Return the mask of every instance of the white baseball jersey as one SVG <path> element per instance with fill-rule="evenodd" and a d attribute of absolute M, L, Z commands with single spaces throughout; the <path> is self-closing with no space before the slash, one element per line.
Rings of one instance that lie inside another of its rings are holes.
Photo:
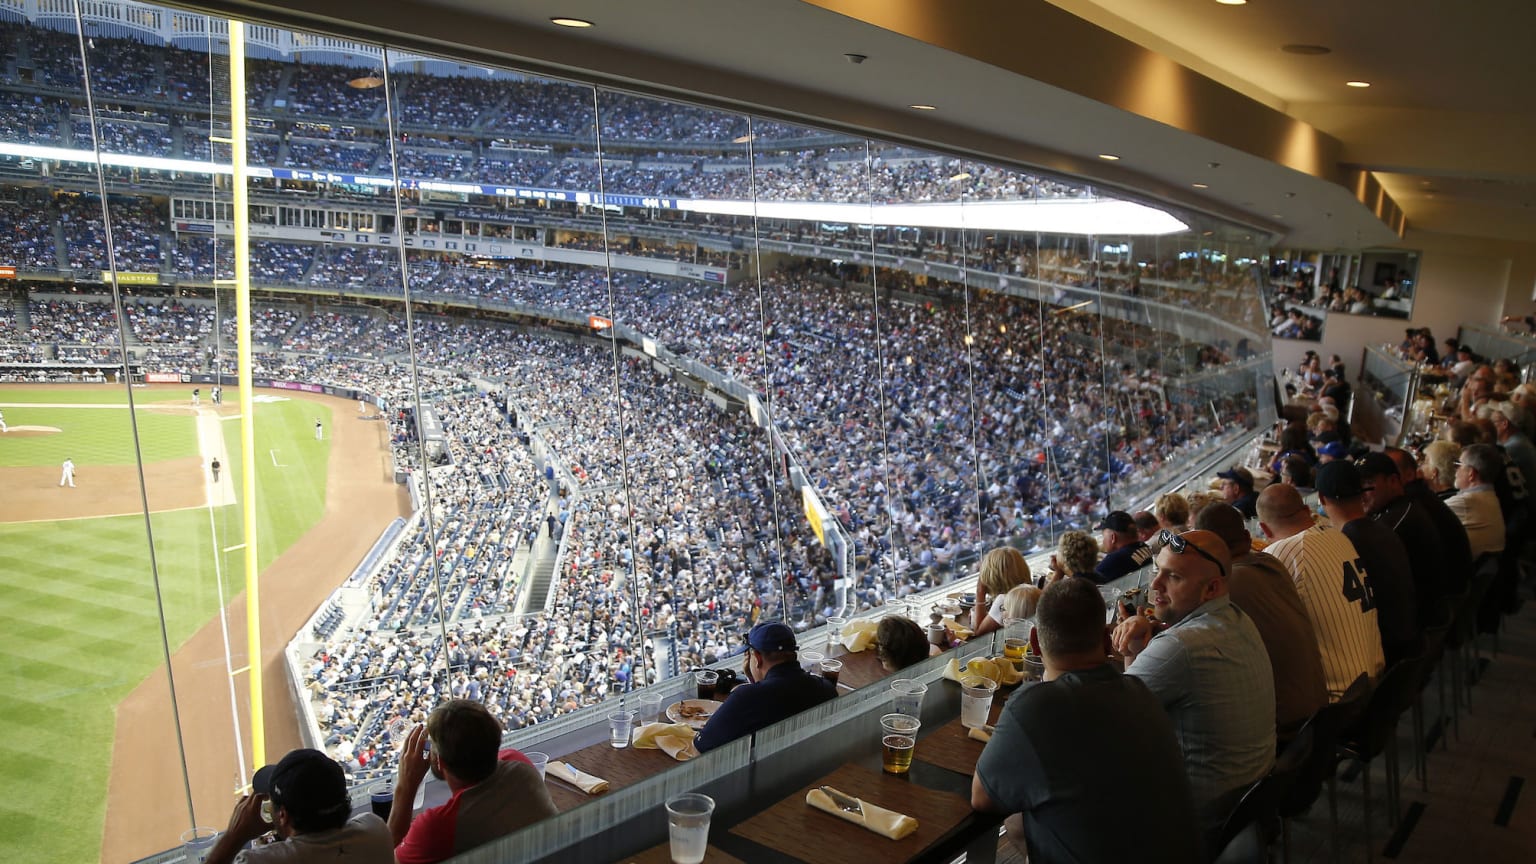
<path fill-rule="evenodd" d="M 1370 581 L 1354 546 L 1344 534 L 1327 526 L 1320 525 L 1267 546 L 1264 550 L 1282 561 L 1291 573 L 1316 633 L 1327 687 L 1331 698 L 1337 699 L 1363 671 L 1375 678 L 1382 673 L 1385 663 Z"/>

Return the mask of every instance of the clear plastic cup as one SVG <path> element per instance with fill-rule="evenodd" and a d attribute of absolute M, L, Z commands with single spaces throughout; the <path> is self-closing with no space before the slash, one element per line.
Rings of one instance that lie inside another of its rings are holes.
<path fill-rule="evenodd" d="M 927 686 L 912 679 L 897 679 L 891 683 L 890 690 L 892 697 L 891 709 L 893 713 L 903 714 L 913 717 L 920 717 L 923 699 L 927 691 Z"/>
<path fill-rule="evenodd" d="M 665 804 L 668 821 L 671 858 L 674 864 L 702 864 L 707 851 L 710 823 L 715 803 L 709 796 L 696 793 L 683 793 L 668 799 Z"/>
<path fill-rule="evenodd" d="M 826 619 L 827 629 L 827 645 L 825 653 L 827 657 L 835 657 L 846 652 L 842 643 L 842 632 L 847 623 L 847 619 L 843 617 L 831 616 Z"/>
<path fill-rule="evenodd" d="M 993 679 L 979 676 L 967 676 L 961 680 L 962 691 L 961 706 L 961 725 L 968 728 L 981 728 L 987 725 L 994 694 L 998 685 Z"/>
<path fill-rule="evenodd" d="M 550 758 L 548 754 L 537 751 L 525 751 L 523 755 L 531 762 L 537 771 L 541 780 L 545 778 L 547 766 Z"/>
<path fill-rule="evenodd" d="M 881 719 L 882 769 L 885 773 L 904 774 L 909 771 L 915 748 L 916 737 L 921 725 L 920 721 L 913 716 L 897 713 L 883 715 Z"/>
<path fill-rule="evenodd" d="M 843 666 L 842 661 L 831 659 L 825 659 L 819 662 L 819 674 L 834 685 L 837 685 Z"/>
<path fill-rule="evenodd" d="M 610 744 L 615 749 L 623 749 L 629 746 L 631 733 L 638 713 L 632 710 L 621 710 L 609 713 L 607 717 L 610 727 Z"/>
<path fill-rule="evenodd" d="M 659 721 L 661 715 L 663 696 L 658 692 L 652 692 L 648 690 L 639 694 L 637 699 L 638 711 L 638 721 L 641 725 Z"/>
<path fill-rule="evenodd" d="M 812 674 L 819 674 L 819 665 L 825 656 L 822 652 L 803 650 L 798 653 L 798 657 L 802 667 L 808 672 Z"/>
<path fill-rule="evenodd" d="M 184 861 L 188 864 L 203 864 L 213 849 L 218 837 L 219 833 L 216 829 L 208 827 L 195 827 L 184 832 L 180 835 L 183 849 Z"/>

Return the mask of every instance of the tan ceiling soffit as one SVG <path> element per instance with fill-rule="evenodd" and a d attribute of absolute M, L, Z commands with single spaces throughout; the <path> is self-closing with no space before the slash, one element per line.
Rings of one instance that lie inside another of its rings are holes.
<path fill-rule="evenodd" d="M 802 0 L 807 3 L 1148 118 L 1348 188 L 1348 172 L 1340 166 L 1342 143 L 1317 129 L 1042 0 L 967 0 L 963 3 L 936 3 L 929 0 Z"/>
<path fill-rule="evenodd" d="M 414 0 L 378 0 L 367 7 L 365 19 L 354 0 L 205 0 L 160 0 L 166 5 L 289 28 L 314 30 L 361 41 L 387 42 L 400 48 L 438 54 L 471 63 L 514 66 L 534 74 L 575 79 L 649 95 L 691 100 L 727 110 L 747 110 L 770 118 L 896 141 L 941 152 L 1056 172 L 1120 190 L 1122 197 L 1185 209 L 1249 227 L 1260 233 L 1285 234 L 1285 228 L 1273 221 L 1158 178 L 1095 158 L 1035 145 L 1019 139 L 952 124 L 932 116 L 870 104 L 823 91 L 815 91 L 609 44 L 594 52 L 592 42 L 457 9 L 448 12 Z"/>

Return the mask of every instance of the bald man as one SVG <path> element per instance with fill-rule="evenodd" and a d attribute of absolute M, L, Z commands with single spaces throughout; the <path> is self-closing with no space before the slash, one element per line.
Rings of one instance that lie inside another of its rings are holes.
<path fill-rule="evenodd" d="M 1311 621 L 1317 639 L 1330 701 L 1336 701 L 1362 672 L 1376 679 L 1385 667 L 1376 609 L 1364 596 L 1365 567 L 1352 543 L 1342 532 L 1316 522 L 1294 487 L 1277 483 L 1261 492 L 1257 504 L 1261 530 L 1272 542 L 1263 550 L 1282 562 L 1291 575 Z"/>
<path fill-rule="evenodd" d="M 1114 647 L 1130 660 L 1125 673 L 1141 679 L 1158 699 L 1174 723 L 1209 849 L 1226 817 L 1245 789 L 1269 772 L 1275 751 L 1275 694 L 1270 660 L 1255 624 L 1228 596 L 1231 561 L 1227 544 L 1213 532 L 1197 530 L 1177 535 L 1162 532 L 1157 574 L 1150 587 L 1156 626 L 1138 615 L 1120 622 L 1113 635 Z"/>

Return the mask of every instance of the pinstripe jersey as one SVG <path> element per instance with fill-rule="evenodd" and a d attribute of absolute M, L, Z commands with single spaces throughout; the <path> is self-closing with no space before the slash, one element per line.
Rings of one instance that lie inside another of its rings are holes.
<path fill-rule="evenodd" d="M 1330 699 L 1337 699 L 1362 671 L 1378 678 L 1384 667 L 1384 657 L 1373 597 L 1365 569 L 1353 545 L 1344 534 L 1328 526 L 1319 525 L 1268 546 L 1264 550 L 1282 561 L 1292 575 L 1317 637 Z"/>

